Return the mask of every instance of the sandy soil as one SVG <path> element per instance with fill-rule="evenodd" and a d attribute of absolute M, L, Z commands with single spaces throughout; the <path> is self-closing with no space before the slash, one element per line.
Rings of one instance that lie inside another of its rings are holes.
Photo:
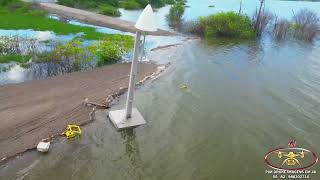
<path fill-rule="evenodd" d="M 138 30 L 134 27 L 134 23 L 129 21 L 124 20 L 117 18 L 107 16 L 88 11 L 64 6 L 52 3 L 38 3 L 39 7 L 48 11 L 52 13 L 57 14 L 61 16 L 69 18 L 73 18 L 90 24 L 106 27 L 119 30 L 122 31 L 135 33 Z M 177 35 L 173 32 L 171 32 L 159 29 L 159 30 L 155 32 L 150 32 L 146 34 L 153 35 L 166 36 L 170 36 Z"/>
<path fill-rule="evenodd" d="M 91 71 L 83 72 L 78 72 L 62 76 L 58 76 L 44 80 L 33 81 L 19 84 L 0 86 L 0 160 L 35 147 L 40 140 L 56 134 L 60 134 L 66 128 L 67 124 L 81 124 L 88 121 L 90 113 L 92 109 L 84 106 L 82 101 L 87 97 L 91 101 L 95 101 L 101 103 L 105 100 L 107 96 L 119 90 L 120 87 L 127 87 L 130 68 L 130 64 L 115 64 Z M 143 63 L 139 65 L 139 71 L 138 78 L 142 79 L 156 71 L 157 66 L 154 64 Z"/>

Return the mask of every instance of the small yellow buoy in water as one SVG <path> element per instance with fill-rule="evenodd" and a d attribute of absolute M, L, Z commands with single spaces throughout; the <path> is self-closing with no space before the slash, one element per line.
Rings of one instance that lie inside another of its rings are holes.
<path fill-rule="evenodd" d="M 77 135 L 75 134 L 81 135 L 81 130 L 79 126 L 75 125 L 68 125 L 67 129 L 66 130 L 63 134 L 66 135 L 66 136 L 69 140 L 69 138 L 73 138 Z"/>
<path fill-rule="evenodd" d="M 180 88 L 182 90 L 188 89 L 189 88 L 185 85 L 181 85 Z"/>

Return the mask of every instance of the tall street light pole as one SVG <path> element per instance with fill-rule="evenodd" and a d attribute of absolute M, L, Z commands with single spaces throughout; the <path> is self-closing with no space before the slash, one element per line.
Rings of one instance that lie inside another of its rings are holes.
<path fill-rule="evenodd" d="M 126 108 L 121 110 L 109 111 L 109 117 L 112 122 L 116 128 L 121 129 L 127 128 L 134 127 L 145 124 L 146 122 L 141 114 L 137 108 L 133 108 L 134 93 L 137 73 L 137 69 L 139 56 L 141 48 L 141 34 L 147 32 L 152 32 L 157 31 L 157 28 L 153 11 L 151 5 L 148 5 L 143 11 L 135 25 L 135 27 L 137 30 L 135 40 L 134 50 L 134 54 L 133 59 L 131 65 L 131 69 L 129 82 L 127 99 L 126 104 Z"/>
<path fill-rule="evenodd" d="M 126 104 L 126 119 L 131 118 L 132 114 L 133 101 L 134 97 L 134 92 L 136 79 L 137 73 L 138 58 L 140 51 L 140 46 L 141 32 L 137 30 L 136 35 L 134 49 L 134 54 L 132 63 L 131 68 L 129 83 L 127 99 Z"/>

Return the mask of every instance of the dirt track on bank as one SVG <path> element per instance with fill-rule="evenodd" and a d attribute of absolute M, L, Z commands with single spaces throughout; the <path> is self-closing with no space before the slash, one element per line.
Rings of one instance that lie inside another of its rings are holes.
<path fill-rule="evenodd" d="M 0 160 L 5 157 L 9 157 L 35 147 L 40 140 L 49 136 L 61 133 L 66 128 L 67 124 L 81 124 L 89 120 L 89 115 L 91 108 L 83 107 L 83 102 L 84 98 L 101 103 L 105 100 L 107 96 L 119 90 L 120 87 L 127 87 L 130 68 L 130 64 L 115 64 L 91 71 L 83 72 L 78 72 L 66 75 L 53 77 L 46 80 L 38 80 L 19 84 L 0 86 Z M 139 71 L 138 78 L 140 79 L 151 74 L 156 71 L 157 64 L 143 63 L 139 65 Z"/>
<path fill-rule="evenodd" d="M 64 6 L 52 3 L 38 3 L 39 8 L 44 9 L 50 12 L 51 13 L 57 14 L 64 17 L 76 19 L 90 24 L 106 27 L 119 30 L 122 31 L 134 33 L 138 30 L 134 27 L 134 23 L 129 21 L 124 20 L 117 18 L 112 17 L 103 15 L 88 11 L 69 7 Z M 158 31 L 154 32 L 148 32 L 147 34 L 151 35 L 166 36 L 170 36 L 177 35 L 173 32 L 166 31 L 164 30 L 158 29 Z"/>

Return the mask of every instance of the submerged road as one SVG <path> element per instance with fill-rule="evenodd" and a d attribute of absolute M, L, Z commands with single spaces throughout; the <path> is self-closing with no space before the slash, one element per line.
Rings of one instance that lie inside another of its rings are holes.
<path fill-rule="evenodd" d="M 112 17 L 103 15 L 88 11 L 69 7 L 64 6 L 52 3 L 38 3 L 40 8 L 63 17 L 72 18 L 79 20 L 83 22 L 89 23 L 94 25 L 101 26 L 127 32 L 135 33 L 138 30 L 134 27 L 134 23 L 129 21 L 124 20 L 117 18 Z M 159 31 L 147 33 L 150 35 L 165 36 L 172 36 L 176 33 L 158 29 L 158 30 Z"/>
<path fill-rule="evenodd" d="M 0 159 L 11 156 L 35 147 L 40 140 L 49 136 L 59 134 L 66 128 L 67 124 L 81 124 L 89 121 L 89 114 L 92 109 L 83 106 L 84 98 L 89 98 L 89 101 L 103 103 L 107 96 L 112 94 L 118 91 L 120 87 L 127 87 L 130 69 L 130 63 L 118 64 L 106 66 L 95 70 L 83 72 L 77 72 L 70 74 L 54 77 L 44 80 L 37 80 L 25 83 L 0 86 L 0 151 Z M 149 63 L 141 63 L 139 66 L 139 72 L 138 77 L 141 79 L 155 72 L 157 65 Z"/>

